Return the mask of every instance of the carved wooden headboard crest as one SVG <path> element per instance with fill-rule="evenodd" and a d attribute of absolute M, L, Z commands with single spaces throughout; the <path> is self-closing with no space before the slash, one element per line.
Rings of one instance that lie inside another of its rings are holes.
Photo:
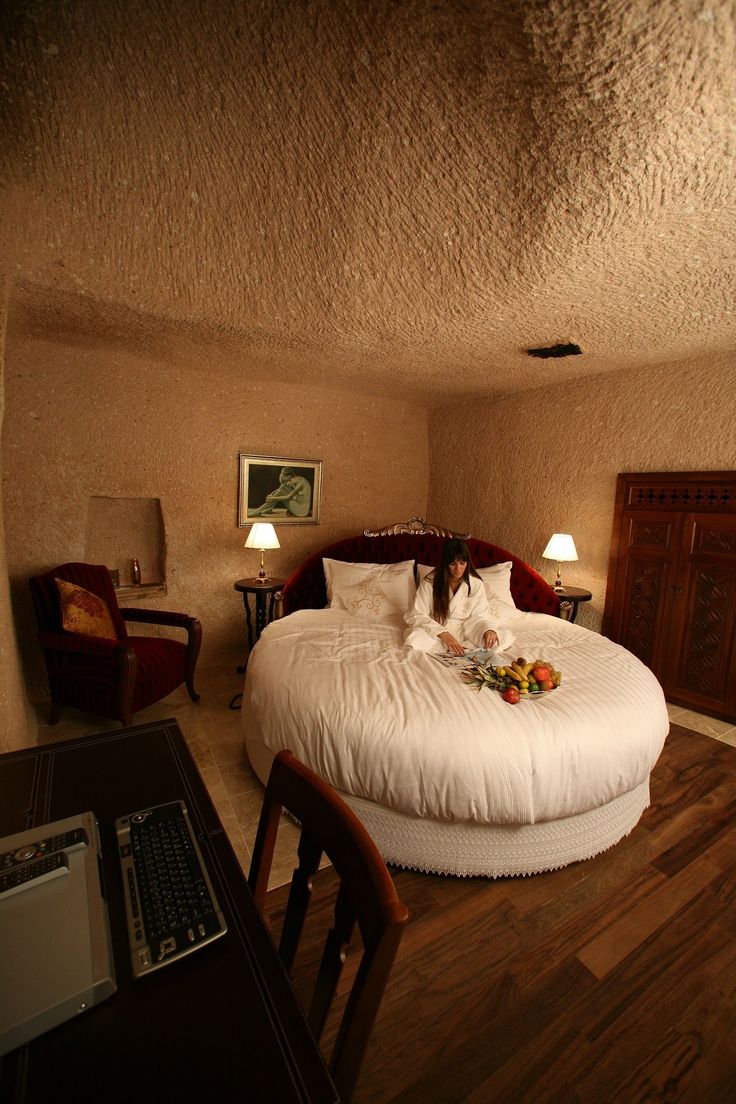
<path fill-rule="evenodd" d="M 408 534 L 420 536 L 425 535 L 432 535 L 446 539 L 453 538 L 466 540 L 470 538 L 470 533 L 459 533 L 429 524 L 423 518 L 417 516 L 410 518 L 408 522 L 401 522 L 375 531 L 366 529 L 362 532 L 365 537 L 381 537 Z"/>

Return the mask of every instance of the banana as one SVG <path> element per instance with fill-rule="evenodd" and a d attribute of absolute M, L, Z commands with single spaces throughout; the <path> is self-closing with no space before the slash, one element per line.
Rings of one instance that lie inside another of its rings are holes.
<path fill-rule="evenodd" d="M 516 661 L 514 661 L 511 666 L 514 672 L 516 672 L 521 678 L 525 678 L 523 667 Z"/>
<path fill-rule="evenodd" d="M 518 682 L 524 681 L 520 673 L 512 667 L 506 667 L 506 675 Z"/>

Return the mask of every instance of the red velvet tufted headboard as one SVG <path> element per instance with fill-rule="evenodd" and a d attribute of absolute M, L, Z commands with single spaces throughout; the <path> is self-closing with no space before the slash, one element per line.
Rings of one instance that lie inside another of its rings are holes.
<path fill-rule="evenodd" d="M 362 534 L 333 543 L 310 556 L 291 576 L 277 597 L 277 616 L 282 616 L 303 608 L 324 608 L 327 602 L 322 558 L 326 557 L 348 562 L 393 563 L 413 558 L 417 563 L 435 566 L 447 536 L 457 535 L 424 523 L 423 519 L 413 518 L 410 522 L 381 530 L 374 536 Z M 466 540 L 474 565 L 479 568 L 511 560 L 511 592 L 518 609 L 527 612 L 539 612 L 559 615 L 560 599 L 549 584 L 531 567 L 513 554 L 496 545 L 471 537 Z"/>

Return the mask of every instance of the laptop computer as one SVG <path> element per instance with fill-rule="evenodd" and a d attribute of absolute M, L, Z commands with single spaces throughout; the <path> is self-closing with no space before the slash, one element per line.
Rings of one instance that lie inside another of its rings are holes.
<path fill-rule="evenodd" d="M 101 876 L 99 833 L 94 813 L 87 812 L 0 839 L 0 1056 L 101 1002 L 117 990 L 106 901 Z"/>

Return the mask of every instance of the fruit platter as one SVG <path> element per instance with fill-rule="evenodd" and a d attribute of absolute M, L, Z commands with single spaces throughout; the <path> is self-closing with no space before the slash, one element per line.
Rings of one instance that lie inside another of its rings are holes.
<path fill-rule="evenodd" d="M 549 692 L 559 687 L 561 682 L 561 674 L 550 662 L 540 658 L 530 662 L 523 657 L 519 657 L 510 664 L 503 666 L 495 666 L 475 660 L 470 660 L 470 665 L 461 671 L 461 677 L 481 690 L 487 688 L 500 692 L 504 700 L 509 704 L 517 704 L 521 701 L 530 699 Z"/>

